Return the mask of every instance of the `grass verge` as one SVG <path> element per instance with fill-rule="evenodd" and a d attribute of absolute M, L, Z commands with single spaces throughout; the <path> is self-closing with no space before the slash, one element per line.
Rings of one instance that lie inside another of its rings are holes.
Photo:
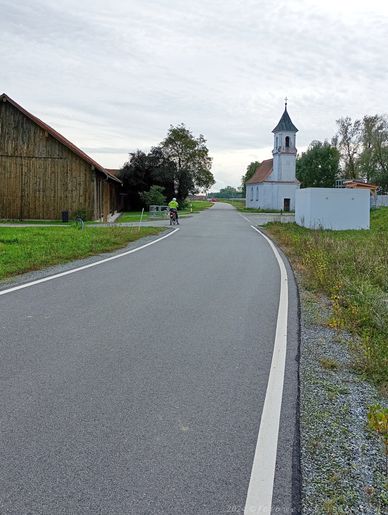
<path fill-rule="evenodd" d="M 86 227 L 83 231 L 67 225 L 67 228 L 57 227 L 22 228 L 14 227 L 0 227 L 0 280 L 10 276 L 93 255 L 122 248 L 130 242 L 145 236 L 158 234 L 164 228 L 143 227 L 138 231 L 128 227 Z"/>
<path fill-rule="evenodd" d="M 209 208 L 213 205 L 213 203 L 208 201 L 188 201 L 186 207 L 178 212 L 180 213 L 178 214 L 184 214 L 193 212 L 194 213 L 202 211 Z"/>
<path fill-rule="evenodd" d="M 132 211 L 128 212 L 124 212 L 117 218 L 116 222 L 118 223 L 122 223 L 139 222 L 141 217 L 141 212 L 139 211 Z M 148 221 L 149 217 L 149 212 L 145 211 L 143 215 L 143 221 Z"/>
<path fill-rule="evenodd" d="M 280 210 L 268 209 L 249 208 L 245 207 L 245 199 L 237 200 L 221 199 L 217 199 L 221 202 L 229 203 L 231 205 L 241 212 L 254 213 L 278 213 L 282 212 Z"/>
<path fill-rule="evenodd" d="M 294 224 L 268 224 L 266 228 L 268 232 L 279 244 L 289 256 L 294 267 L 300 274 L 304 286 L 309 290 L 327 295 L 331 301 L 332 315 L 329 321 L 330 326 L 337 329 L 346 329 L 354 335 L 355 367 L 369 379 L 386 388 L 388 381 L 388 208 L 381 208 L 371 212 L 371 231 L 316 231 L 302 228 Z"/>
<path fill-rule="evenodd" d="M 179 209 L 179 216 L 183 216 L 199 212 L 212 206 L 213 203 L 206 201 L 188 201 L 184 209 Z M 139 222 L 141 215 L 141 211 L 132 211 L 128 212 L 123 212 L 120 216 L 116 221 L 118 223 Z M 149 211 L 144 211 L 143 221 L 149 221 Z"/>

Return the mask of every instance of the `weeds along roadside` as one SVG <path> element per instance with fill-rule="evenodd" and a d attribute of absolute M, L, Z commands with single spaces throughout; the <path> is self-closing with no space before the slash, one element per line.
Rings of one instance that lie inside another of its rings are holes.
<path fill-rule="evenodd" d="M 332 315 L 329 321 L 330 326 L 337 329 L 346 329 L 356 336 L 353 341 L 354 361 L 355 368 L 384 390 L 388 383 L 388 208 L 381 208 L 371 213 L 371 231 L 315 231 L 299 227 L 294 224 L 283 224 L 275 223 L 267 225 L 266 229 L 285 251 L 302 278 L 303 286 L 310 291 L 327 295 L 332 304 Z"/>

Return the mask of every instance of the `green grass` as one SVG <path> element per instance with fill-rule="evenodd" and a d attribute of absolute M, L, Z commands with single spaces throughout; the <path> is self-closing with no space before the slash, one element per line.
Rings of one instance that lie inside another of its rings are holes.
<path fill-rule="evenodd" d="M 280 213 L 281 211 L 279 210 L 269 209 L 249 208 L 245 207 L 245 199 L 237 200 L 221 199 L 217 199 L 221 202 L 229 203 L 239 211 L 249 213 Z"/>
<path fill-rule="evenodd" d="M 16 219 L 18 220 L 10 219 L 4 219 L 0 220 L 0 227 L 2 223 L 3 224 L 15 224 L 42 225 L 51 225 L 56 224 L 54 225 L 62 224 L 62 220 L 22 220 Z M 65 222 L 63 225 L 66 226 Z"/>
<path fill-rule="evenodd" d="M 388 381 L 388 208 L 381 208 L 371 212 L 371 231 L 316 231 L 302 228 L 294 224 L 267 224 L 267 231 L 283 248 L 290 258 L 296 270 L 299 271 L 304 285 L 308 290 L 325 294 L 331 299 L 332 315 L 329 323 L 333 328 L 346 329 L 356 335 L 354 348 L 355 352 L 355 366 L 369 378 L 384 387 Z"/>
<path fill-rule="evenodd" d="M 196 213 L 204 210 L 210 208 L 213 204 L 212 202 L 206 201 L 187 201 L 187 206 L 183 209 L 179 211 L 179 214 L 192 213 L 190 212 Z"/>
<path fill-rule="evenodd" d="M 32 227 L 28 228 L 18 227 L 0 227 L 0 279 L 72 260 L 117 249 L 125 246 L 130 242 L 145 236 L 158 234 L 163 228 L 142 227 L 139 232 L 127 227 L 87 227 L 82 231 L 70 225 L 65 228 L 59 227 Z"/>
<path fill-rule="evenodd" d="M 190 214 L 199 212 L 212 206 L 213 204 L 207 201 L 188 201 L 184 209 L 178 209 L 179 216 L 185 216 Z M 132 211 L 128 212 L 123 212 L 120 216 L 116 221 L 118 223 L 139 222 L 141 215 L 141 211 Z M 144 222 L 149 220 L 149 212 L 145 210 L 143 218 Z M 161 221 L 164 217 L 160 217 Z"/>
<path fill-rule="evenodd" d="M 135 222 L 139 222 L 141 217 L 141 211 L 132 211 L 128 212 L 123 212 L 120 216 L 116 221 L 116 223 L 124 223 Z M 145 211 L 143 215 L 143 221 L 148 221 L 149 217 L 149 212 L 147 211 L 148 212 Z"/>

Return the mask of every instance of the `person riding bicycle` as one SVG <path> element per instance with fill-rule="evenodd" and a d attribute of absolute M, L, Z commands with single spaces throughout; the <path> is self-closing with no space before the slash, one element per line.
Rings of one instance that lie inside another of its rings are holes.
<path fill-rule="evenodd" d="M 177 210 L 179 206 L 179 205 L 175 197 L 168 203 L 169 211 L 175 213 L 176 221 L 176 222 L 179 226 L 178 214 L 178 212 Z"/>

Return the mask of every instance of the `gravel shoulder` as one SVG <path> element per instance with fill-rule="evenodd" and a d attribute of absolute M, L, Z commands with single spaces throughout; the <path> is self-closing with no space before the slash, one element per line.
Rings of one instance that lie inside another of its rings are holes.
<path fill-rule="evenodd" d="M 388 513 L 388 500 L 387 479 L 384 472 L 385 460 L 382 439 L 367 429 L 367 414 L 369 406 L 378 403 L 386 405 L 385 401 L 371 384 L 364 381 L 352 368 L 351 346 L 352 338 L 349 334 L 332 329 L 327 324 L 331 308 L 327 299 L 313 295 L 300 286 L 301 313 L 300 401 L 301 460 L 302 482 L 302 513 L 307 514 L 340 514 L 344 513 L 371 514 Z"/>

